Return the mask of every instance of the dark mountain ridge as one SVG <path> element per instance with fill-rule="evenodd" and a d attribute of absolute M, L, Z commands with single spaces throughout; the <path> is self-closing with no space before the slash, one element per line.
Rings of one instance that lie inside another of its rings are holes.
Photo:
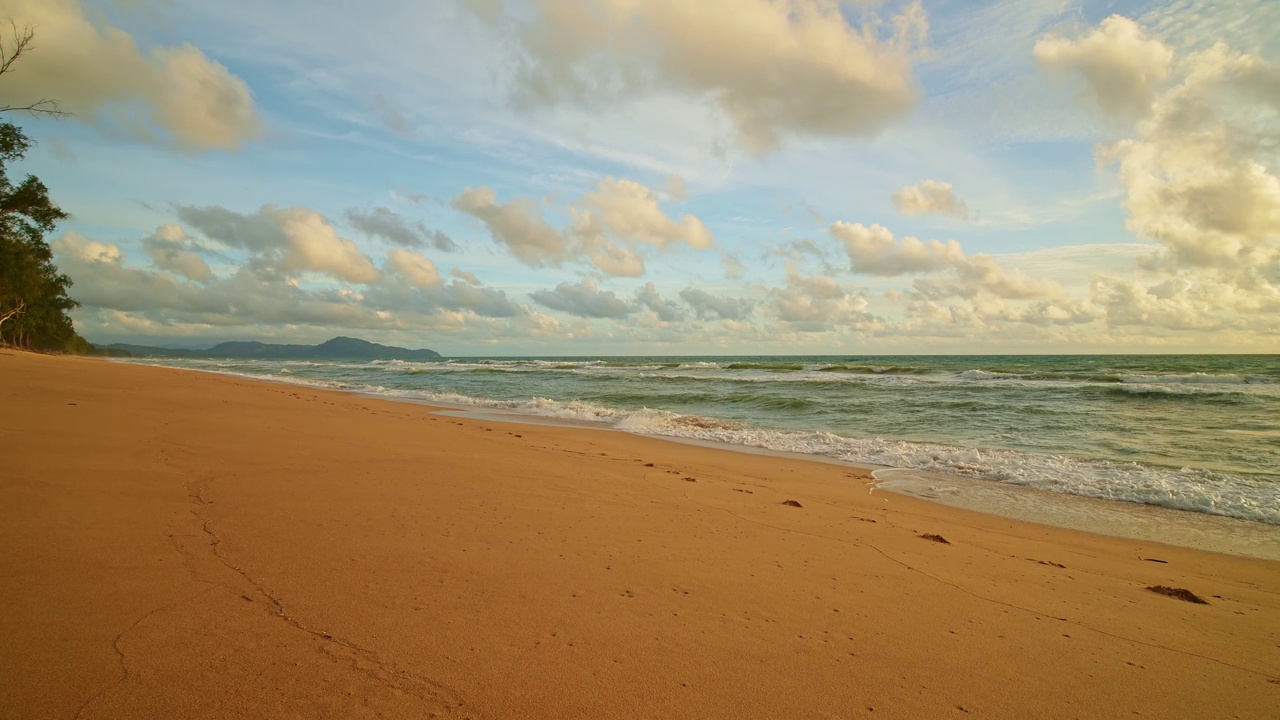
<path fill-rule="evenodd" d="M 137 357 L 176 357 L 254 359 L 336 359 L 421 361 L 441 358 L 440 354 L 430 349 L 409 349 L 378 344 L 356 338 L 336 337 L 318 345 L 272 344 L 250 341 L 237 341 L 223 342 L 205 350 L 193 349 L 176 349 L 117 343 L 105 346 L 106 350 L 123 351 Z"/>

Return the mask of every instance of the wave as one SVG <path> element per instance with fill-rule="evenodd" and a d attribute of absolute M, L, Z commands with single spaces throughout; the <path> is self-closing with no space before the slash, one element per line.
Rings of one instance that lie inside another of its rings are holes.
<path fill-rule="evenodd" d="M 982 449 L 877 438 L 852 438 L 827 432 L 775 430 L 712 417 L 648 408 L 626 410 L 596 403 L 538 398 L 504 401 L 453 394 L 424 393 L 420 399 L 460 407 L 481 407 L 569 420 L 597 423 L 634 433 L 683 438 L 827 457 L 853 463 L 918 469 L 1097 498 L 1154 505 L 1176 509 L 1253 520 L 1280 525 L 1280 498 L 1276 481 L 1202 469 L 1174 468 L 998 449 Z"/>
<path fill-rule="evenodd" d="M 891 365 L 886 366 L 882 365 L 838 364 L 813 368 L 818 372 L 878 375 L 924 375 L 938 373 L 938 369 L 931 368 Z"/>
<path fill-rule="evenodd" d="M 1083 459 L 1044 452 L 964 447 L 876 438 L 853 438 L 822 431 L 779 430 L 791 418 L 824 418 L 837 407 L 855 411 L 849 396 L 822 392 L 822 384 L 858 382 L 872 385 L 906 383 L 912 386 L 939 384 L 939 390 L 916 396 L 917 402 L 940 402 L 951 410 L 977 410 L 1004 405 L 1003 387 L 1020 394 L 1023 384 L 1034 393 L 1047 382 L 1078 392 L 1151 403 L 1193 397 L 1196 403 L 1227 404 L 1269 402 L 1279 385 L 1205 380 L 1208 374 L 1136 375 L 1131 377 L 1182 378 L 1171 382 L 1133 381 L 1057 383 L 1031 373 L 1000 373 L 982 368 L 955 369 L 944 373 L 883 372 L 823 373 L 816 372 L 738 373 L 711 361 L 685 369 L 689 362 L 661 365 L 637 362 L 627 367 L 656 369 L 625 372 L 628 379 L 645 378 L 647 382 L 582 385 L 580 393 L 598 392 L 582 401 L 528 396 L 539 391 L 537 383 L 484 382 L 483 394 L 521 393 L 519 399 L 500 399 L 443 391 L 404 387 L 403 374 L 437 372 L 526 372 L 533 370 L 614 374 L 618 371 L 591 362 L 511 361 L 436 363 L 378 363 L 384 374 L 343 371 L 324 378 L 310 377 L 313 367 L 253 362 L 171 362 L 167 364 L 302 385 L 408 399 L 459 408 L 476 408 L 599 424 L 635 433 L 695 439 L 828 457 L 856 463 L 918 469 L 1113 500 L 1121 500 L 1280 524 L 1280 478 L 1270 471 L 1255 473 L 1167 467 L 1114 460 Z M 751 418 L 755 425 L 707 415 L 642 407 L 670 402 L 686 408 L 722 408 L 724 413 Z M 1264 412 L 1231 416 L 1271 431 Z M 1042 411 L 1062 415 L 1070 406 L 1051 401 Z M 794 385 L 767 385 L 771 383 L 815 382 L 798 391 Z M 680 377 L 688 385 L 660 385 Z M 944 386 L 953 383 L 964 392 L 949 392 Z"/>
<path fill-rule="evenodd" d="M 1122 376 L 1121 382 L 1139 384 L 1243 384 L 1253 382 L 1264 382 L 1265 378 L 1256 378 L 1234 374 L 1212 374 L 1200 372 L 1186 374 L 1164 374 L 1130 375 Z"/>
<path fill-rule="evenodd" d="M 782 372 L 799 371 L 807 368 L 802 364 L 788 363 L 749 362 L 736 362 L 725 365 L 724 368 L 728 370 L 760 370 L 776 372 Z"/>
<path fill-rule="evenodd" d="M 1186 401 L 1190 397 L 1196 398 L 1196 402 L 1223 404 L 1249 403 L 1256 400 L 1249 392 L 1237 389 L 1227 389 L 1214 386 L 1208 387 L 1193 385 L 1114 385 L 1101 390 L 1104 395 L 1130 399 L 1182 401 Z"/>
<path fill-rule="evenodd" d="M 1162 506 L 1169 508 L 1280 524 L 1280 500 L 1275 482 L 1200 469 L 1170 469 L 1138 464 L 1083 460 L 1057 455 L 1027 453 L 1009 450 L 988 450 L 882 439 L 851 438 L 830 433 L 786 431 L 692 423 L 668 413 L 651 412 L 641 416 L 630 416 L 619 428 L 639 433 L 682 437 L 803 454 L 823 456 L 854 463 L 918 469 L 1105 499 Z"/>

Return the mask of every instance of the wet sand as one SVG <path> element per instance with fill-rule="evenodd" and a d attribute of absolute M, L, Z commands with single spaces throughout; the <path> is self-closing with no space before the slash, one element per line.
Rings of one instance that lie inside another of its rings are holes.
<path fill-rule="evenodd" d="M 440 416 L 423 406 L 206 374 L 0 350 L 0 633 L 0 718 L 667 718 L 1120 718 L 1271 718 L 1280 703 L 1280 564 L 1019 522 L 881 492 L 869 493 L 865 474 L 841 466 L 698 447 L 620 433 Z M 1184 588 L 1209 601 L 1201 605 L 1150 591 L 1149 586 Z"/>

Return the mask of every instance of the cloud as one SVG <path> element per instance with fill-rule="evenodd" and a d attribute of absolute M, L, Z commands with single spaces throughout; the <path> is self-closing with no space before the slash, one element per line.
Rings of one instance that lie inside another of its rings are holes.
<path fill-rule="evenodd" d="M 967 205 L 956 196 L 951 183 L 933 180 L 926 180 L 916 185 L 904 186 L 892 195 L 892 200 L 899 211 L 906 215 L 936 214 L 949 215 L 964 219 L 969 217 Z"/>
<path fill-rule="evenodd" d="M 748 299 L 714 295 L 703 290 L 690 287 L 681 291 L 680 296 L 693 310 L 696 316 L 700 319 L 744 320 L 750 316 L 754 307 L 754 303 Z"/>
<path fill-rule="evenodd" d="M 189 242 L 185 232 L 179 225 L 167 224 L 159 227 L 153 235 L 143 239 L 142 243 L 156 267 L 180 274 L 192 280 L 201 281 L 209 280 L 213 277 L 213 273 L 207 262 L 203 259 Z"/>
<path fill-rule="evenodd" d="M 1148 39 L 1132 21 L 1113 16 L 1079 42 L 1051 39 L 1050 48 L 1067 47 L 1071 63 L 1093 85 L 1089 68 L 1106 67 L 1122 49 L 1151 67 L 1120 109 L 1137 119 L 1125 138 L 1098 146 L 1095 154 L 1101 167 L 1114 167 L 1125 194 L 1126 226 L 1134 233 L 1163 243 L 1164 251 L 1142 264 L 1152 277 L 1143 280 L 1102 276 L 1095 280 L 1091 295 L 1113 326 L 1159 328 L 1177 331 L 1273 329 L 1280 296 L 1280 180 L 1275 173 L 1280 129 L 1280 68 L 1258 56 L 1236 52 L 1221 42 L 1196 52 L 1180 54 L 1156 40 Z M 1094 91 L 1102 110 L 1116 112 L 1113 87 Z M 1125 82 L 1138 83 L 1136 70 Z"/>
<path fill-rule="evenodd" d="M 377 237 L 405 247 L 419 247 L 430 245 L 439 251 L 450 252 L 460 249 L 454 240 L 442 231 L 429 229 L 421 220 L 411 223 L 387 207 L 376 207 L 371 210 L 348 209 L 345 215 L 347 222 L 354 228 L 370 236 Z"/>
<path fill-rule="evenodd" d="M 440 306 L 457 310 L 469 310 L 483 317 L 500 318 L 518 318 L 528 314 L 527 310 L 511 301 L 504 291 L 492 288 L 474 286 L 464 282 L 452 281 L 427 294 L 427 298 Z"/>
<path fill-rule="evenodd" d="M 400 108 L 382 93 L 375 93 L 370 99 L 370 105 L 383 123 L 391 130 L 397 134 L 405 136 L 412 134 L 412 128 Z"/>
<path fill-rule="evenodd" d="M 636 291 L 636 300 L 642 306 L 654 312 L 661 322 L 675 322 L 683 319 L 684 313 L 675 303 L 662 298 L 657 291 L 653 282 L 649 282 Z"/>
<path fill-rule="evenodd" d="M 208 237 L 229 247 L 251 251 L 262 265 L 290 274 L 302 272 L 316 272 L 353 283 L 375 283 L 381 276 L 371 260 L 350 240 L 340 237 L 331 223 L 320 213 L 304 207 L 282 208 L 266 204 L 253 214 L 238 213 L 219 206 L 200 207 L 176 205 L 175 209 L 180 220 Z"/>
<path fill-rule="evenodd" d="M 277 208 L 272 205 L 264 205 L 254 214 L 239 213 L 220 206 L 198 206 L 174 205 L 179 221 L 195 229 L 207 237 L 231 248 L 260 252 L 285 246 L 288 241 L 274 215 Z"/>
<path fill-rule="evenodd" d="M 667 186 L 666 191 L 672 200 L 679 201 L 684 201 L 688 199 L 688 191 L 686 181 L 681 176 L 674 174 L 669 174 L 667 180 Z"/>
<path fill-rule="evenodd" d="M 1018 270 L 1006 270 L 990 255 L 979 254 L 963 258 L 952 264 L 953 273 L 914 281 L 913 289 L 916 293 L 932 299 L 950 297 L 973 298 L 986 295 L 1013 300 L 1028 300 L 1047 297 L 1061 294 L 1061 287 L 1055 282 L 1033 278 Z"/>
<path fill-rule="evenodd" d="M 544 221 L 537 201 L 530 198 L 519 197 L 508 203 L 500 204 L 494 191 L 486 187 L 467 189 L 452 201 L 452 207 L 481 220 L 488 229 L 493 240 L 506 247 L 522 262 L 534 266 L 551 264 L 557 265 L 568 259 L 570 240 Z"/>
<path fill-rule="evenodd" d="M 452 268 L 449 273 L 455 277 L 463 280 L 473 286 L 480 286 L 484 284 L 473 273 L 456 268 Z"/>
<path fill-rule="evenodd" d="M 1119 179 L 1126 190 L 1127 225 L 1134 232 L 1166 243 L 1176 264 L 1241 271 L 1266 267 L 1280 259 L 1280 181 L 1270 168 L 1274 166 L 1273 148 L 1280 138 L 1276 123 L 1280 120 L 1280 69 L 1258 57 L 1236 54 L 1220 45 L 1187 57 L 1178 63 L 1183 79 L 1152 102 L 1149 120 L 1138 124 L 1136 136 L 1101 147 L 1097 153 L 1100 163 L 1117 165 Z"/>
<path fill-rule="evenodd" d="M 887 34 L 875 31 L 880 18 L 868 19 L 862 27 L 851 25 L 838 0 L 603 0 L 557 0 L 538 3 L 535 18 L 514 28 L 524 54 L 517 77 L 516 101 L 529 106 L 618 104 L 646 94 L 676 93 L 712 101 L 734 127 L 739 143 L 755 155 L 776 151 L 786 135 L 846 138 L 870 135 L 912 112 L 918 93 L 911 66 L 914 53 L 923 46 L 928 24 L 919 2 L 910 3 L 885 26 L 893 29 Z"/>
<path fill-rule="evenodd" d="M 397 248 L 389 252 L 387 260 L 387 270 L 405 279 L 411 284 L 418 287 L 432 287 L 440 285 L 442 281 L 440 274 L 431 260 L 413 251 Z"/>
<path fill-rule="evenodd" d="M 953 240 L 942 242 L 935 240 L 925 241 L 909 236 L 896 240 L 892 232 L 883 226 L 837 221 L 829 226 L 830 234 L 841 241 L 856 273 L 887 276 L 938 271 L 953 266 L 965 258 L 960 244 Z"/>
<path fill-rule="evenodd" d="M 512 301 L 503 291 L 492 288 L 476 287 L 458 280 L 445 283 L 441 281 L 431 282 L 430 271 L 425 270 L 419 280 L 408 284 L 385 283 L 367 287 L 367 301 L 381 310 L 393 313 L 414 311 L 425 314 L 438 313 L 441 309 L 453 311 L 463 311 L 487 318 L 515 318 L 525 314 L 526 310 Z"/>
<path fill-rule="evenodd" d="M 99 263 L 118 264 L 122 262 L 123 256 L 119 247 L 113 244 L 94 241 L 77 232 L 69 231 L 53 242 L 50 247 L 56 254 L 73 258 L 90 263 Z"/>
<path fill-rule="evenodd" d="M 453 200 L 452 206 L 479 219 L 485 224 L 495 242 L 508 248 L 516 258 L 531 266 L 560 265 L 566 262 L 588 262 L 607 275 L 636 277 L 645 273 L 645 249 L 671 250 L 679 246 L 701 249 L 712 248 L 714 237 L 697 217 L 687 214 L 677 220 L 662 210 L 656 193 L 638 182 L 608 177 L 600 181 L 595 189 L 568 206 L 572 222 L 568 228 L 559 230 L 544 221 L 539 201 L 526 197 L 518 197 L 507 203 L 500 203 L 492 190 L 486 187 L 469 188 Z"/>
<path fill-rule="evenodd" d="M 1095 281 L 1094 294 L 1100 304 L 1106 309 L 1108 322 L 1114 326 L 1137 326 L 1145 328 L 1157 327 L 1179 330 L 1212 330 L 1221 328 L 1222 319 L 1219 314 L 1206 312 L 1204 308 L 1190 301 L 1184 293 L 1168 292 L 1176 288 L 1172 286 L 1150 288 L 1131 278 L 1101 277 Z"/>
<path fill-rule="evenodd" d="M 70 231 L 52 242 L 60 268 L 75 280 L 75 296 L 84 306 L 74 313 L 79 327 L 116 334 L 125 331 L 149 334 L 195 333 L 221 339 L 249 332 L 253 336 L 278 334 L 283 326 L 296 333 L 300 327 L 312 327 L 325 334 L 337 331 L 387 331 L 415 328 L 449 329 L 456 337 L 526 337 L 562 325 L 512 302 L 501 290 L 476 288 L 462 281 L 430 283 L 430 277 L 413 277 L 414 271 L 428 274 L 431 267 L 403 257 L 388 261 L 393 268 L 378 283 L 366 285 L 359 291 L 347 287 L 306 286 L 249 262 L 223 278 L 213 277 L 198 283 L 171 274 L 126 265 L 126 256 L 117 245 L 95 241 Z M 162 243 L 184 242 L 180 228 L 169 224 L 147 239 Z M 395 268 L 407 269 L 407 279 Z"/>
<path fill-rule="evenodd" d="M 324 273 L 339 279 L 355 283 L 370 283 L 379 280 L 379 272 L 370 259 L 360 251 L 352 241 L 339 237 L 332 225 L 320 213 L 304 208 L 297 207 L 275 211 L 274 215 L 283 233 L 289 239 L 289 245 L 282 256 L 280 267 L 286 271 L 310 271 Z"/>
<path fill-rule="evenodd" d="M 991 255 L 981 254 L 967 256 L 958 242 L 951 240 L 944 242 L 933 240 L 925 241 L 909 236 L 898 238 L 885 226 L 838 221 L 829 226 L 829 233 L 841 241 L 851 261 L 851 270 L 856 273 L 884 276 L 895 276 L 911 274 L 930 274 L 934 276 L 914 281 L 913 288 L 916 293 L 932 299 L 947 297 L 972 298 L 981 295 L 990 295 L 1008 299 L 1024 300 L 1061 294 L 1061 288 L 1056 283 L 1034 279 L 1019 270 L 1006 270 Z"/>
<path fill-rule="evenodd" d="M 6 16 L 20 27 L 29 26 L 37 33 L 32 46 L 0 83 L 0 104 L 25 105 L 48 97 L 57 101 L 61 108 L 81 119 L 109 130 L 189 151 L 235 150 L 261 133 L 261 126 L 248 85 L 191 45 L 156 47 L 144 52 L 127 32 L 102 22 L 96 25 L 87 18 L 78 0 L 5 0 Z"/>
<path fill-rule="evenodd" d="M 85 306 L 144 312 L 171 309 L 204 314 L 230 314 L 234 307 L 228 297 L 206 292 L 201 286 L 170 275 L 125 266 L 125 255 L 117 245 L 92 240 L 77 232 L 69 231 L 51 243 L 51 248 L 57 256 L 59 269 L 74 279 L 74 297 Z"/>
<path fill-rule="evenodd" d="M 600 291 L 593 280 L 587 279 L 577 284 L 562 282 L 553 290 L 541 290 L 530 293 L 530 297 L 536 302 L 548 308 L 584 318 L 623 318 L 635 312 L 635 306 L 623 300 L 611 291 Z"/>
<path fill-rule="evenodd" d="M 687 214 L 676 220 L 660 210 L 657 195 L 647 187 L 631 180 L 608 177 L 601 181 L 595 191 L 587 194 L 574 208 L 575 219 L 574 232 L 585 238 L 589 247 L 607 234 L 633 242 L 652 245 L 664 249 L 677 244 L 685 244 L 694 249 L 708 249 L 715 243 L 712 235 L 697 217 Z"/>
<path fill-rule="evenodd" d="M 724 274 L 727 279 L 740 279 L 745 275 L 746 269 L 745 265 L 736 257 L 732 253 L 725 252 L 721 254 L 721 260 L 724 270 Z"/>
<path fill-rule="evenodd" d="M 1078 72 L 1084 80 L 1092 98 L 1105 113 L 1116 116 L 1133 117 L 1144 115 L 1149 109 L 1153 99 L 1169 75 L 1174 53 L 1171 49 L 1158 40 L 1148 37 L 1134 20 L 1113 14 L 1084 37 L 1073 39 L 1050 35 L 1040 39 L 1034 47 L 1035 58 L 1044 67 L 1057 70 Z"/>
<path fill-rule="evenodd" d="M 880 327 L 881 323 L 867 311 L 869 304 L 865 295 L 841 284 L 833 278 L 819 275 L 805 276 L 790 267 L 785 288 L 776 288 L 770 291 L 769 299 L 778 318 L 789 325 L 792 330 L 803 332 L 825 332 L 836 328 L 873 329 Z"/>

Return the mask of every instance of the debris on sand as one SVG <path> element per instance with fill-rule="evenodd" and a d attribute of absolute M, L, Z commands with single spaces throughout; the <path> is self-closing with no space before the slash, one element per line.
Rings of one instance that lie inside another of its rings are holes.
<path fill-rule="evenodd" d="M 919 535 L 920 538 L 944 544 L 952 544 L 946 538 L 940 535 L 931 533 L 926 533 Z"/>
<path fill-rule="evenodd" d="M 781 503 L 782 505 L 799 508 L 802 508 L 803 506 L 800 502 L 793 500 L 786 500 Z"/>
<path fill-rule="evenodd" d="M 1148 586 L 1146 589 L 1153 592 L 1196 604 L 1209 604 L 1207 600 L 1184 588 L 1178 588 L 1160 585 Z"/>

